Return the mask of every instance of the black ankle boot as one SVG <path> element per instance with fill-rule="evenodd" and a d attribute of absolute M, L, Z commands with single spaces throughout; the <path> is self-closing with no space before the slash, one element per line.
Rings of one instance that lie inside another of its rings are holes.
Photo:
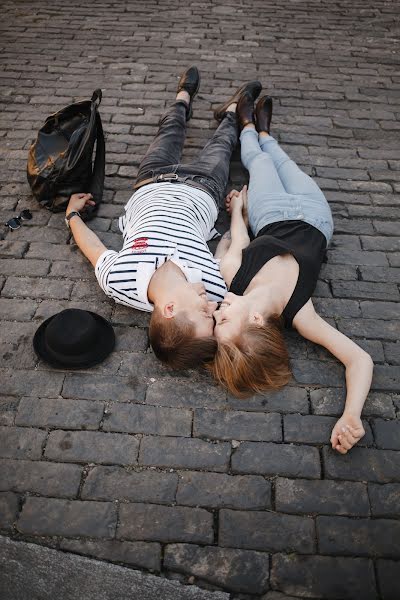
<path fill-rule="evenodd" d="M 273 99 L 269 96 L 264 96 L 258 100 L 255 111 L 256 121 L 256 128 L 258 132 L 264 131 L 270 134 L 270 126 L 272 117 Z"/>
<path fill-rule="evenodd" d="M 240 129 L 243 129 L 246 125 L 250 124 L 254 124 L 254 101 L 253 97 L 249 92 L 245 92 L 239 99 L 236 110 Z"/>
<path fill-rule="evenodd" d="M 180 79 L 178 84 L 177 93 L 184 91 L 188 93 L 190 97 L 190 101 L 187 107 L 187 112 L 186 119 L 187 121 L 191 118 L 193 113 L 192 106 L 192 102 L 195 96 L 198 92 L 200 85 L 200 75 L 196 66 L 192 66 L 183 73 Z"/>
<path fill-rule="evenodd" d="M 262 89 L 262 84 L 258 81 L 252 81 L 243 85 L 237 90 L 233 96 L 222 105 L 218 107 L 214 110 L 214 116 L 216 120 L 220 122 L 225 114 L 229 106 L 234 103 L 238 103 L 240 97 L 245 93 L 249 93 L 251 96 L 254 104 L 255 99 L 259 96 Z"/>

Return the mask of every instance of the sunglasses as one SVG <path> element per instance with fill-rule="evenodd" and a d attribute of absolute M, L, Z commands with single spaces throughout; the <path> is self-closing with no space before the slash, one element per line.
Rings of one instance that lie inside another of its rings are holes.
<path fill-rule="evenodd" d="M 9 227 L 10 230 L 15 230 L 20 228 L 22 224 L 22 221 L 27 220 L 31 220 L 32 218 L 32 213 L 28 210 L 30 209 L 24 209 L 20 214 L 20 215 L 12 218 L 5 223 L 5 225 Z"/>

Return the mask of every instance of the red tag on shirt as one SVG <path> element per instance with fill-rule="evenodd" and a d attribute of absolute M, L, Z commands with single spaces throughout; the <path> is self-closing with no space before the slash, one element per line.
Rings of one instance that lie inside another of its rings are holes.
<path fill-rule="evenodd" d="M 141 238 L 137 238 L 134 242 L 131 248 L 133 250 L 131 251 L 140 252 L 145 252 L 148 246 L 148 239 L 147 237 L 143 237 Z"/>

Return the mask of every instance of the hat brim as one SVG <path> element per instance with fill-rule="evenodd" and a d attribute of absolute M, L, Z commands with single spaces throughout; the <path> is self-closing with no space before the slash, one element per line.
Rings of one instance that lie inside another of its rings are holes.
<path fill-rule="evenodd" d="M 73 357 L 63 356 L 56 354 L 48 347 L 45 337 L 45 333 L 47 328 L 50 323 L 57 315 L 53 315 L 41 324 L 34 335 L 33 342 L 33 346 L 37 356 L 52 366 L 59 368 L 78 369 L 85 369 L 96 365 L 105 360 L 113 350 L 115 346 L 115 334 L 112 326 L 106 319 L 95 313 L 88 311 L 96 321 L 98 326 L 98 342 L 93 349 L 80 355 L 74 355 Z"/>

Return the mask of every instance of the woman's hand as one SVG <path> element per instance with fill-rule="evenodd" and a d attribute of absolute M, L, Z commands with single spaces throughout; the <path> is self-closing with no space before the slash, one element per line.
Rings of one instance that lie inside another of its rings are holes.
<path fill-rule="evenodd" d="M 247 228 L 248 226 L 248 214 L 247 209 L 248 203 L 247 186 L 245 185 L 240 192 L 234 189 L 227 196 L 225 202 L 227 213 L 232 215 L 232 211 L 236 210 L 241 212 Z"/>
<path fill-rule="evenodd" d="M 355 416 L 344 413 L 340 419 L 337 422 L 332 431 L 331 440 L 332 448 L 336 450 L 341 454 L 345 454 L 366 434 L 360 418 Z"/>
<path fill-rule="evenodd" d="M 71 196 L 66 210 L 66 214 L 72 211 L 77 211 L 79 212 L 84 210 L 88 206 L 94 206 L 95 204 L 92 194 L 88 193 L 77 193 L 72 195 Z"/>

